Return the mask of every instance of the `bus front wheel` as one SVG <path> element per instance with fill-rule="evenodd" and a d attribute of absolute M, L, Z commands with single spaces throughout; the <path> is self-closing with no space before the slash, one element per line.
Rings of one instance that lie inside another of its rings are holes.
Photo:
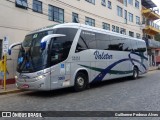
<path fill-rule="evenodd" d="M 76 92 L 82 91 L 86 88 L 87 84 L 87 78 L 85 74 L 80 72 L 78 73 L 77 74 L 75 78 L 75 81 L 74 88 Z"/>
<path fill-rule="evenodd" d="M 135 79 L 137 79 L 139 75 L 139 71 L 137 67 L 134 67 L 133 72 L 132 78 Z"/>

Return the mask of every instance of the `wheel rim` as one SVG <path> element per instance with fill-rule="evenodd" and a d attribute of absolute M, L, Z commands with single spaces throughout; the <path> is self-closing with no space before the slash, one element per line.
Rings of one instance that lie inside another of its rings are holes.
<path fill-rule="evenodd" d="M 81 77 L 80 76 L 77 80 L 78 85 L 82 87 L 84 84 L 84 79 Z"/>

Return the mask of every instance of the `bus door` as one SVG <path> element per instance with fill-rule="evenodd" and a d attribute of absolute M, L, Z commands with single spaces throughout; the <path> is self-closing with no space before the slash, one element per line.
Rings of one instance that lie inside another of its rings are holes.
<path fill-rule="evenodd" d="M 54 39 L 55 40 L 52 40 L 50 51 L 50 57 L 51 73 L 51 89 L 59 88 L 61 87 L 68 86 L 71 84 L 68 82 L 70 75 L 70 63 L 63 62 L 67 59 L 67 58 L 69 50 L 66 48 L 65 47 L 63 41 L 58 40 Z"/>

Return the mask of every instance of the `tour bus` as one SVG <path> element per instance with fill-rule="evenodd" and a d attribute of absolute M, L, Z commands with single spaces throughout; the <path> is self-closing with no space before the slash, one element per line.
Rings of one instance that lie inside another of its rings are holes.
<path fill-rule="evenodd" d="M 73 86 L 76 91 L 81 91 L 85 89 L 90 83 L 94 83 L 111 79 L 120 78 L 130 76 L 134 79 L 138 78 L 138 76 L 147 72 L 148 70 L 148 62 L 146 44 L 144 40 L 139 39 L 106 30 L 77 23 L 66 23 L 48 27 L 34 31 L 25 36 L 23 43 L 18 43 L 11 45 L 8 52 L 11 54 L 11 49 L 16 46 L 20 44 L 20 49 L 17 62 L 17 72 L 15 77 L 16 81 L 16 85 L 18 89 L 33 90 L 51 90 Z"/>

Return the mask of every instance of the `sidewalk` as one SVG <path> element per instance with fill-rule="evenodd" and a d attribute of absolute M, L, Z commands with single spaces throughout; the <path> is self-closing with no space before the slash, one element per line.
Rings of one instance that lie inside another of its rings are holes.
<path fill-rule="evenodd" d="M 2 89 L 2 86 L 0 86 L 0 95 L 2 95 L 14 93 L 22 92 L 22 90 L 17 89 L 15 84 L 9 84 L 7 85 L 6 86 L 6 90 Z"/>
<path fill-rule="evenodd" d="M 158 70 L 158 66 L 154 66 L 156 67 L 149 67 L 149 71 Z"/>

